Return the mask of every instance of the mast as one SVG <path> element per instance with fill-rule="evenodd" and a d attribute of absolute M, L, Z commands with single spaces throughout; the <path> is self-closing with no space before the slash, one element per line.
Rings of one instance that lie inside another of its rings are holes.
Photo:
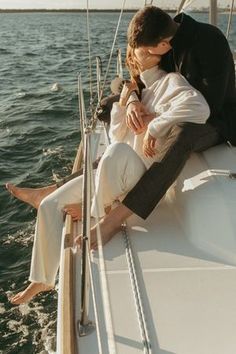
<path fill-rule="evenodd" d="M 210 5 L 209 14 L 209 23 L 213 25 L 217 26 L 217 0 L 210 0 L 210 2 L 209 7 Z"/>

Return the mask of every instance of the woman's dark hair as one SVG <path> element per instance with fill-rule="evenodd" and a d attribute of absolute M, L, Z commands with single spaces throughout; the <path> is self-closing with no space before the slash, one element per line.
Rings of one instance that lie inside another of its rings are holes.
<path fill-rule="evenodd" d="M 176 31 L 176 27 L 175 23 L 171 17 L 164 11 L 157 7 L 153 6 L 149 6 L 142 9 L 135 14 L 131 21 L 129 25 L 128 32 L 128 42 L 131 48 L 137 48 L 141 46 L 155 46 L 162 40 L 166 38 L 170 37 L 174 35 Z"/>

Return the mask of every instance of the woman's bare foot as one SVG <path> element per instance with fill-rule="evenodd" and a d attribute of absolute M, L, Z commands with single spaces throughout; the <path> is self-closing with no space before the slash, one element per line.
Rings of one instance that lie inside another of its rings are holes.
<path fill-rule="evenodd" d="M 56 185 L 51 185 L 46 187 L 34 189 L 32 188 L 20 188 L 13 185 L 7 182 L 6 187 L 6 188 L 13 196 L 22 201 L 29 204 L 35 208 L 38 209 L 39 206 L 42 200 L 47 196 L 57 189 Z"/>
<path fill-rule="evenodd" d="M 53 287 L 42 283 L 31 283 L 26 289 L 21 292 L 20 292 L 15 295 L 9 300 L 13 305 L 17 305 L 30 301 L 33 297 L 42 292 L 49 291 L 53 289 Z"/>
<path fill-rule="evenodd" d="M 119 206 L 114 209 L 110 211 L 110 213 L 101 220 L 99 222 L 100 229 L 101 233 L 102 243 L 103 245 L 110 241 L 113 236 L 121 230 L 121 226 L 124 221 L 125 220 L 130 216 L 132 215 L 132 211 L 122 204 L 119 205 Z M 97 233 L 97 225 L 96 225 L 91 229 L 90 248 L 94 250 L 97 250 L 98 246 Z M 82 240 L 82 236 L 80 235 L 75 239 L 75 243 L 76 243 L 80 246 L 81 246 Z"/>
<path fill-rule="evenodd" d="M 64 206 L 63 210 L 66 214 L 71 215 L 73 221 L 80 220 L 82 220 L 82 208 L 81 204 L 67 204 L 69 205 L 65 205 L 65 208 Z"/>

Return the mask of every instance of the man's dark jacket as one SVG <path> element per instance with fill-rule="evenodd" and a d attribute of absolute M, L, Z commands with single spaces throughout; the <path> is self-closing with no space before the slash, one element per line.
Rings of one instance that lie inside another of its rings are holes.
<path fill-rule="evenodd" d="M 221 136 L 232 144 L 236 146 L 236 100 L 235 77 L 233 57 L 226 39 L 220 30 L 213 26 L 208 24 L 197 22 L 189 16 L 184 14 L 180 14 L 175 19 L 180 25 L 175 35 L 171 41 L 172 50 L 162 57 L 161 63 L 164 69 L 169 72 L 174 71 L 179 71 L 190 83 L 194 87 L 200 91 L 204 96 L 209 104 L 211 113 L 207 122 L 215 127 Z M 153 200 L 158 204 L 159 196 L 154 195 L 149 203 L 140 203 L 140 196 L 144 190 L 144 186 L 148 185 L 151 173 L 159 171 L 160 164 L 155 164 L 147 171 L 137 184 L 127 195 L 122 203 L 141 217 L 146 218 L 150 213 L 154 206 Z"/>
<path fill-rule="evenodd" d="M 209 24 L 198 22 L 186 14 L 179 14 L 174 20 L 180 24 L 176 34 L 171 41 L 172 50 L 162 57 L 162 64 L 164 69 L 169 72 L 174 71 L 178 71 L 188 80 L 190 84 L 201 92 L 206 99 L 210 107 L 211 114 L 207 122 L 214 125 L 222 136 L 236 146 L 236 102 L 235 73 L 233 57 L 228 43 L 225 37 L 219 29 Z"/>

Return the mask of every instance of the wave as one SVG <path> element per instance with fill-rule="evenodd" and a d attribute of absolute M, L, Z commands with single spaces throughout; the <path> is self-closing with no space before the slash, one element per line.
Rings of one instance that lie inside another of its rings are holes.
<path fill-rule="evenodd" d="M 9 50 L 5 48 L 0 48 L 0 54 L 3 55 L 7 55 L 12 54 L 12 51 Z"/>
<path fill-rule="evenodd" d="M 24 52 L 24 56 L 29 57 L 34 57 L 39 55 L 39 53 L 30 52 L 26 52 L 25 54 Z"/>
<path fill-rule="evenodd" d="M 29 92 L 23 91 L 19 92 L 16 94 L 16 98 L 23 99 L 28 99 L 26 100 L 35 99 L 42 99 L 47 98 L 50 94 L 50 88 L 48 91 L 38 92 Z"/>

